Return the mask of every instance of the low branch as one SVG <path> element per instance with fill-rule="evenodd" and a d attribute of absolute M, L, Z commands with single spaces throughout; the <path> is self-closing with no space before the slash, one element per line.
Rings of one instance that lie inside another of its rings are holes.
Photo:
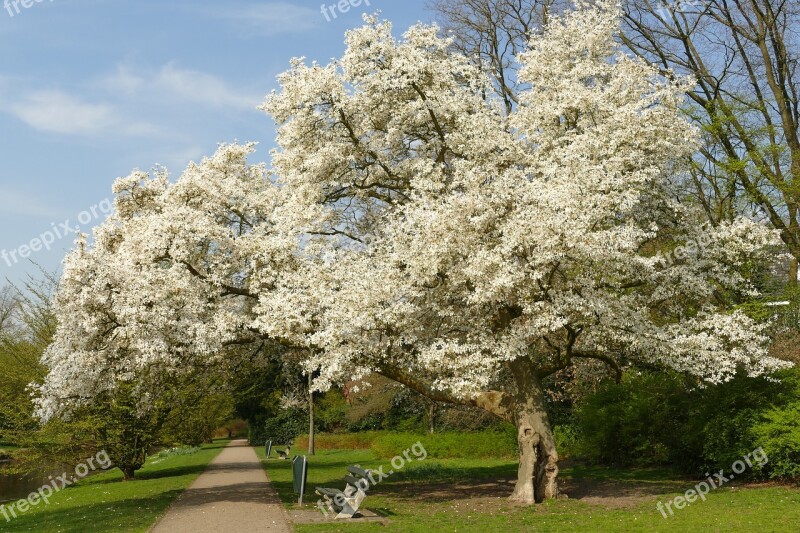
<path fill-rule="evenodd" d="M 378 367 L 377 373 L 387 378 L 402 384 L 433 401 L 457 405 L 476 407 L 484 410 L 506 421 L 512 421 L 511 414 L 505 405 L 506 401 L 506 395 L 498 391 L 488 391 L 479 394 L 475 397 L 462 399 L 443 391 L 434 389 L 423 380 L 402 369 L 386 365 Z"/>
<path fill-rule="evenodd" d="M 619 363 L 609 356 L 592 351 L 587 352 L 575 352 L 571 355 L 576 358 L 593 359 L 601 361 L 614 370 L 616 383 L 620 383 L 622 379 L 622 375 L 623 371 Z"/>

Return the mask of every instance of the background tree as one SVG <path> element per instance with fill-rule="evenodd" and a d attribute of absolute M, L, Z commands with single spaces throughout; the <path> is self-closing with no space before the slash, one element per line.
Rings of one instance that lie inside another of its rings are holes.
<path fill-rule="evenodd" d="M 631 0 L 624 4 L 624 24 L 622 39 L 628 48 L 665 72 L 691 76 L 697 81 L 687 91 L 690 101 L 687 114 L 703 133 L 703 143 L 693 161 L 689 189 L 712 223 L 729 220 L 743 212 L 762 218 L 780 231 L 781 239 L 794 258 L 788 273 L 789 283 L 797 283 L 797 260 L 800 256 L 800 226 L 798 222 L 798 201 L 800 197 L 800 150 L 797 65 L 800 52 L 794 30 L 800 20 L 800 4 L 791 0 L 717 0 L 671 3 L 647 0 Z"/>
<path fill-rule="evenodd" d="M 572 3 L 565 0 L 431 0 L 428 7 L 438 15 L 444 34 L 453 39 L 453 47 L 466 57 L 474 59 L 478 67 L 486 71 L 493 83 L 495 92 L 501 96 L 506 114 L 511 114 L 513 108 L 519 104 L 519 93 L 524 87 L 518 77 L 517 55 L 526 50 L 530 36 L 541 31 L 553 15 L 561 14 Z"/>
<path fill-rule="evenodd" d="M 31 278 L 20 288 L 9 286 L 0 291 L 0 366 L 3 370 L 3 378 L 0 382 L 0 441 L 16 443 L 21 432 L 29 431 L 37 425 L 33 415 L 34 406 L 28 384 L 43 381 L 46 369 L 39 362 L 41 355 L 50 342 L 55 329 L 56 320 L 51 304 L 57 281 L 53 275 L 44 275 L 42 279 Z"/>

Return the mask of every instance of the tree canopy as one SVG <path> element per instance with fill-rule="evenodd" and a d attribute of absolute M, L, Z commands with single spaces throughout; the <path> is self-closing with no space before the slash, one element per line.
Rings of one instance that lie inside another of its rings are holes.
<path fill-rule="evenodd" d="M 675 194 L 675 182 L 697 145 L 698 132 L 679 112 L 689 80 L 668 76 L 643 61 L 623 55 L 616 44 L 621 14 L 615 3 L 606 1 L 554 18 L 519 57 L 519 105 L 509 110 L 502 90 L 433 26 L 416 25 L 396 39 L 390 23 L 366 16 L 366 25 L 347 33 L 344 57 L 325 66 L 296 59 L 262 107 L 279 125 L 278 145 L 269 167 L 247 162 L 253 145 L 225 145 L 171 183 L 166 172 L 136 173 L 115 183 L 116 213 L 95 230 L 93 246 L 82 240 L 67 259 L 58 301 L 59 328 L 44 361 L 51 371 L 38 399 L 39 413 L 46 418 L 91 399 L 155 363 L 181 372 L 270 344 L 305 353 L 306 370 L 319 372 L 318 389 L 377 372 L 440 401 L 476 405 L 517 425 L 521 456 L 520 475 L 512 498 L 527 503 L 557 495 L 558 457 L 544 405 L 541 379 L 586 357 L 617 367 L 629 360 L 641 360 L 688 372 L 715 383 L 730 379 L 739 368 L 758 376 L 788 365 L 767 355 L 767 338 L 759 324 L 732 308 L 737 299 L 756 293 L 744 267 L 768 254 L 776 233 L 743 217 L 704 226 L 702 213 Z"/>

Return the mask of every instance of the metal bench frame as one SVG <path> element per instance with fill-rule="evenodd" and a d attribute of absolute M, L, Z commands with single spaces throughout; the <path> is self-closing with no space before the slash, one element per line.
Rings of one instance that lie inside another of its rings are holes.
<path fill-rule="evenodd" d="M 322 496 L 328 508 L 333 513 L 337 513 L 335 519 L 354 518 L 366 497 L 371 484 L 371 471 L 362 469 L 357 465 L 347 466 L 348 475 L 343 478 L 347 484 L 344 490 L 321 487 L 316 487 L 316 494 Z"/>

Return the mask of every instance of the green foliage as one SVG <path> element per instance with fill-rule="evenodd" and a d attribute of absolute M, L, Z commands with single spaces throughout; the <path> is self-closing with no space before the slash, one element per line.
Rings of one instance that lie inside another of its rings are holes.
<path fill-rule="evenodd" d="M 703 454 L 705 468 L 728 465 L 757 448 L 763 448 L 770 461 L 762 467 L 754 467 L 750 472 L 757 477 L 774 479 L 797 478 L 800 473 L 800 406 L 800 369 L 796 368 L 776 374 L 779 382 L 763 379 L 749 379 L 741 377 L 733 381 L 702 392 L 701 409 L 698 413 L 700 420 L 707 421 L 702 429 L 705 439 Z"/>
<path fill-rule="evenodd" d="M 769 463 L 763 467 L 757 467 L 771 478 L 788 479 L 800 479 L 800 397 L 796 396 L 792 400 L 781 406 L 766 410 L 752 427 L 750 431 L 769 459 Z"/>
<path fill-rule="evenodd" d="M 308 431 L 308 415 L 305 410 L 298 408 L 291 408 L 278 411 L 276 415 L 267 419 L 264 428 L 264 434 L 266 438 L 273 441 L 273 444 L 284 444 L 294 440 L 303 433 Z"/>
<path fill-rule="evenodd" d="M 575 426 L 570 424 L 553 426 L 553 433 L 557 451 L 560 459 L 566 459 L 571 457 L 578 453 L 580 442 L 579 433 Z"/>
<path fill-rule="evenodd" d="M 734 380 L 717 386 L 697 387 L 676 373 L 627 375 L 621 384 L 605 384 L 598 393 L 587 398 L 576 412 L 577 455 L 594 463 L 617 465 L 671 465 L 693 475 L 701 476 L 706 472 L 721 469 L 729 470 L 733 463 L 761 447 L 769 460 L 764 466 L 755 465 L 742 475 L 755 479 L 784 479 L 800 477 L 800 369 L 794 368 L 775 375 L 779 380 L 738 376 Z"/>
<path fill-rule="evenodd" d="M 168 444 L 182 444 L 198 447 L 201 443 L 210 441 L 215 430 L 231 419 L 234 411 L 233 397 L 226 389 L 207 376 L 197 376 L 172 386 L 171 408 L 163 429 L 161 441 Z"/>
<path fill-rule="evenodd" d="M 0 440 L 15 442 L 19 440 L 20 434 L 33 430 L 37 424 L 33 417 L 33 405 L 30 392 L 28 388 L 29 384 L 43 381 L 46 370 L 40 362 L 42 353 L 49 343 L 56 324 L 49 297 L 55 286 L 54 278 L 48 277 L 41 281 L 31 280 L 25 284 L 25 292 L 13 287 L 0 288 L 0 372 L 3 376 L 0 380 Z"/>
<path fill-rule="evenodd" d="M 671 373 L 658 373 L 654 374 L 627 374 L 621 383 L 607 383 L 596 393 L 586 398 L 575 413 L 576 426 L 580 436 L 577 452 L 585 459 L 602 464 L 619 465 L 640 465 L 661 464 L 678 460 L 682 447 L 679 440 L 687 437 L 680 430 L 686 419 L 690 406 L 681 377 Z"/>
<path fill-rule="evenodd" d="M 136 471 L 142 468 L 152 447 L 159 443 L 159 434 L 169 410 L 167 406 L 157 406 L 151 409 L 142 410 L 139 405 L 138 392 L 133 384 L 120 383 L 117 390 L 102 397 L 91 408 L 89 419 L 96 422 L 94 433 L 98 448 L 106 451 L 116 467 L 122 470 L 126 480 L 133 479 Z"/>
<path fill-rule="evenodd" d="M 345 431 L 347 428 L 346 414 L 349 407 L 343 394 L 339 390 L 333 389 L 323 394 L 314 394 L 315 408 L 315 426 L 319 431 L 334 432 Z"/>

